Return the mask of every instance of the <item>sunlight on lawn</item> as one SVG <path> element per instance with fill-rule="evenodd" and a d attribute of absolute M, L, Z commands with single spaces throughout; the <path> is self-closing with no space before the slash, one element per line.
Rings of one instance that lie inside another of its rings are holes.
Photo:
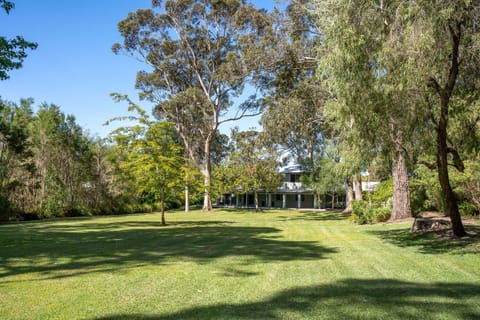
<path fill-rule="evenodd" d="M 439 319 L 471 319 L 480 317 L 480 259 L 477 253 L 463 249 L 479 243 L 456 242 L 454 246 L 425 236 L 409 235 L 408 224 L 361 226 L 353 225 L 345 216 L 330 212 L 270 211 L 258 214 L 247 211 L 230 210 L 211 213 L 168 213 L 166 228 L 160 225 L 159 214 L 134 215 L 54 220 L 4 225 L 0 226 L 0 319 L 200 319 L 283 319 L 408 318 Z"/>

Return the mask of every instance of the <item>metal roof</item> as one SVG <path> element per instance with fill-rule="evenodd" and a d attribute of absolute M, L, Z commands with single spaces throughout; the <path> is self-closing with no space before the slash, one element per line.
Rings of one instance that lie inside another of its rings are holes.
<path fill-rule="evenodd" d="M 279 172 L 284 174 L 293 173 L 302 173 L 306 172 L 302 165 L 298 164 L 293 164 L 295 165 L 291 165 L 281 168 L 280 168 Z"/>

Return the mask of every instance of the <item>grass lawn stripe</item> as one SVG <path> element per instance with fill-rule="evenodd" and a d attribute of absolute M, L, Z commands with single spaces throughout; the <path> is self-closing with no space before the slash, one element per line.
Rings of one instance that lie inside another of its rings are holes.
<path fill-rule="evenodd" d="M 477 253 L 478 239 L 448 243 L 432 239 L 430 235 L 421 236 L 408 234 L 408 224 L 356 226 L 340 214 L 328 212 L 268 211 L 258 214 L 246 211 L 220 210 L 213 213 L 168 213 L 168 227 L 161 227 L 159 214 L 63 219 L 0 225 L 0 319 L 304 319 L 480 319 L 480 259 Z"/>

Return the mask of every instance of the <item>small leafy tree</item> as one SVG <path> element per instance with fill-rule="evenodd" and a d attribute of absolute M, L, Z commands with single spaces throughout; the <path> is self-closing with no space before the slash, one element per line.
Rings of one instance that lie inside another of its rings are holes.
<path fill-rule="evenodd" d="M 309 174 L 302 177 L 302 182 L 308 188 L 315 192 L 315 195 L 319 200 L 321 195 L 326 195 L 330 196 L 331 201 L 330 205 L 331 209 L 335 209 L 335 197 L 341 192 L 343 192 L 344 186 L 343 181 L 343 177 L 341 173 L 339 161 L 331 156 L 322 156 L 315 159 L 314 166 L 309 168 L 310 172 Z M 318 200 L 317 203 L 321 203 Z"/>
<path fill-rule="evenodd" d="M 134 187 L 136 192 L 140 194 L 147 194 L 161 204 L 161 221 L 162 225 L 166 225 L 165 213 L 165 206 L 167 199 L 181 192 L 184 182 L 185 159 L 182 157 L 183 149 L 176 136 L 172 123 L 163 121 L 163 122 L 152 121 L 144 110 L 135 105 L 130 105 L 129 110 L 138 113 L 138 117 L 127 117 L 131 120 L 137 120 L 138 124 L 128 127 L 121 127 L 112 132 L 112 136 L 117 145 L 119 154 L 124 154 L 119 166 L 129 178 Z M 125 118 L 116 118 L 115 120 Z"/>
<path fill-rule="evenodd" d="M 243 192 L 246 193 L 253 191 L 255 199 L 255 208 L 257 213 L 259 210 L 259 199 L 258 195 L 259 191 L 271 192 L 277 189 L 282 184 L 282 178 L 277 169 L 278 163 L 278 156 L 275 151 L 265 147 L 262 137 L 262 133 L 252 130 L 241 132 L 236 129 L 232 130 L 232 138 L 234 146 L 234 151 L 230 156 L 229 175 L 235 177 L 234 181 L 237 185 L 235 187 L 241 186 Z"/>

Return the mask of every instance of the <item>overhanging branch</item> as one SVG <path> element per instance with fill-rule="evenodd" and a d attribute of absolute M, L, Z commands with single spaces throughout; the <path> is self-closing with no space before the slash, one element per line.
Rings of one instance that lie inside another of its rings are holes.
<path fill-rule="evenodd" d="M 255 113 L 250 114 L 246 114 L 247 110 L 243 110 L 241 114 L 237 116 L 219 121 L 218 124 L 220 125 L 224 123 L 235 121 L 239 120 L 243 118 L 253 117 L 261 115 L 263 112 L 264 111 L 259 111 Z"/>
<path fill-rule="evenodd" d="M 417 159 L 415 162 L 415 163 L 423 165 L 428 168 L 428 169 L 433 170 L 437 169 L 438 167 L 436 163 L 428 162 L 424 160 Z"/>
<path fill-rule="evenodd" d="M 447 150 L 448 153 L 452 154 L 453 158 L 453 165 L 458 171 L 463 172 L 465 168 L 464 165 L 464 164 L 458 152 L 455 148 L 448 147 Z"/>

